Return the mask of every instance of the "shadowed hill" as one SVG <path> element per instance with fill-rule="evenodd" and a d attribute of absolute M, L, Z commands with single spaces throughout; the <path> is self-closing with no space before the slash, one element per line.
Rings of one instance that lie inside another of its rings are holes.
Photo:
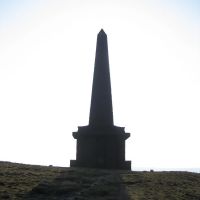
<path fill-rule="evenodd" d="M 5 162 L 0 162 L 0 199 L 10 199 L 14 200 L 23 199 L 32 200 L 49 199 L 70 200 L 74 199 L 81 200 L 96 200 L 139 199 L 137 200 L 153 199 L 166 200 L 164 199 L 200 200 L 200 174 L 185 172 L 135 172 L 127 171 L 105 170 L 92 169 L 74 168 L 64 168 L 60 167 L 27 165 Z M 127 196 L 128 193 L 129 199 Z"/>

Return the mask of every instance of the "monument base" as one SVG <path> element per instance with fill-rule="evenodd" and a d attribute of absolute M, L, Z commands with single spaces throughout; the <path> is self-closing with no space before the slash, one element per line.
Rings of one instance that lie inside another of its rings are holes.
<path fill-rule="evenodd" d="M 121 163 L 117 166 L 104 166 L 94 165 L 96 164 L 92 165 L 84 162 L 82 162 L 75 160 L 70 160 L 70 167 L 78 167 L 89 168 L 93 168 L 106 169 L 104 168 L 109 169 L 113 169 L 117 170 L 115 169 L 126 170 L 131 170 L 131 161 L 125 161 L 122 163 Z"/>
<path fill-rule="evenodd" d="M 125 141 L 130 135 L 129 133 L 125 133 L 124 128 L 115 126 L 103 127 L 99 127 L 86 126 L 82 127 L 78 127 L 78 131 L 73 133 L 74 138 L 77 139 L 77 149 L 76 160 L 70 160 L 70 167 L 85 167 L 90 168 L 111 169 L 118 169 L 131 170 L 131 161 L 125 161 Z"/>

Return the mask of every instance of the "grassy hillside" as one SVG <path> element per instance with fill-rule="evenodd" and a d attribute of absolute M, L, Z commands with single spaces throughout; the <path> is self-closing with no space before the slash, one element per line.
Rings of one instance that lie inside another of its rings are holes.
<path fill-rule="evenodd" d="M 122 175 L 124 184 L 125 184 L 130 197 L 135 200 L 141 200 L 145 199 L 152 200 L 167 200 L 171 199 L 176 200 L 200 200 L 200 174 L 187 172 L 135 172 L 131 173 Z"/>
<path fill-rule="evenodd" d="M 136 172 L 107 170 L 87 169 L 69 168 L 38 166 L 18 164 L 6 162 L 0 162 L 0 200 L 9 199 L 13 200 L 17 199 L 38 200 L 43 199 L 76 200 L 115 200 L 119 199 L 142 200 L 148 199 L 157 200 L 173 199 L 182 200 L 200 200 L 200 174 L 185 172 Z"/>

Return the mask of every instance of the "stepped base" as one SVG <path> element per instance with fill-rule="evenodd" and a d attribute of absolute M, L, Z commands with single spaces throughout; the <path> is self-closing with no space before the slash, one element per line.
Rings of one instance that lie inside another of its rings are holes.
<path fill-rule="evenodd" d="M 87 162 L 83 162 L 75 160 L 70 160 L 70 167 L 76 167 L 91 168 L 107 169 L 118 169 L 127 170 L 131 170 L 131 161 L 124 161 L 124 162 L 119 164 L 115 166 L 111 164 L 111 163 L 107 165 L 103 165 L 103 166 L 93 163 L 92 164 Z"/>
<path fill-rule="evenodd" d="M 77 140 L 77 149 L 76 160 L 70 160 L 70 167 L 86 167 L 90 168 L 111 169 L 120 169 L 131 170 L 131 161 L 125 161 L 125 141 L 130 135 L 130 133 L 126 133 L 123 127 L 109 126 L 111 127 L 99 127 L 86 126 L 82 127 L 78 127 L 78 131 L 73 133 L 73 137 Z"/>

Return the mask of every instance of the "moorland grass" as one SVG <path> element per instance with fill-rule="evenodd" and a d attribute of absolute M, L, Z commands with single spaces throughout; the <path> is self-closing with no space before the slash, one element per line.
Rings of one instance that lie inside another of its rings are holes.
<path fill-rule="evenodd" d="M 21 199 L 32 200 L 58 199 L 95 200 L 144 200 L 200 200 L 200 174 L 196 173 L 184 172 L 139 172 L 119 170 L 106 170 L 94 169 L 70 168 L 47 166 L 41 166 L 20 164 L 7 162 L 0 162 L 0 199 L 2 200 L 6 199 L 17 200 Z"/>

